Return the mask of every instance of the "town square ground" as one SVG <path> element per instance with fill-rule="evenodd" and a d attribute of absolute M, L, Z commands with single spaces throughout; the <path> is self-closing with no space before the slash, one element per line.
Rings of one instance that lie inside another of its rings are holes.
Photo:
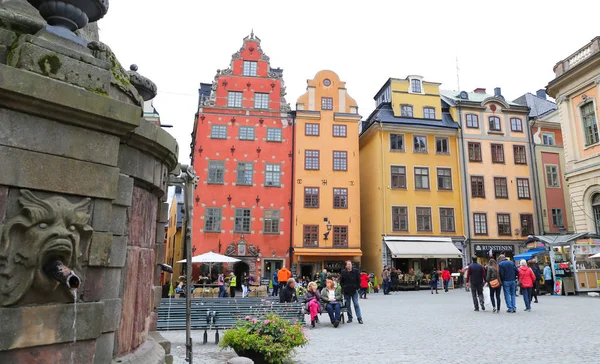
<path fill-rule="evenodd" d="M 600 353 L 597 346 L 600 341 L 600 299 L 583 296 L 540 296 L 538 304 L 532 303 L 532 312 L 525 312 L 522 296 L 517 297 L 517 314 L 505 313 L 505 303 L 499 314 L 494 314 L 488 306 L 485 311 L 474 312 L 470 293 L 463 289 L 432 295 L 427 291 L 393 293 L 388 296 L 373 294 L 366 300 L 360 300 L 364 324 L 360 326 L 357 322 L 341 325 L 336 329 L 330 325 L 326 314 L 321 316 L 321 323 L 313 330 L 305 329 L 310 341 L 306 347 L 298 349 L 292 363 L 362 363 L 442 363 L 446 364 L 475 363 L 509 363 L 539 361 L 547 363 L 600 363 Z M 202 331 L 193 331 L 194 347 L 194 363 L 209 364 L 223 364 L 236 355 L 230 350 L 223 350 L 213 343 L 202 345 Z M 164 337 L 171 341 L 176 364 L 185 364 L 185 331 L 162 332 Z"/>

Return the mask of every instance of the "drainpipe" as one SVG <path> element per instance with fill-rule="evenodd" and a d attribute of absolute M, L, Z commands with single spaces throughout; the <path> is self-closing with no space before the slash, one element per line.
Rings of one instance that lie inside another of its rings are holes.
<path fill-rule="evenodd" d="M 463 266 L 468 262 L 467 257 L 467 252 L 471 249 L 468 249 L 471 240 L 470 219 L 470 199 L 468 195 L 468 172 L 465 153 L 464 138 L 464 130 L 462 126 L 462 109 L 459 100 L 458 105 L 458 115 L 460 131 L 460 147 L 459 151 L 461 155 L 461 161 L 463 172 L 463 181 L 464 205 L 466 212 L 466 221 L 467 235 L 465 243 L 465 250 L 463 253 Z"/>
<path fill-rule="evenodd" d="M 542 200 L 539 182 L 537 159 L 536 149 L 536 145 L 533 139 L 533 132 L 534 124 L 535 120 L 531 120 L 530 123 L 528 141 L 530 149 L 532 163 L 531 164 L 533 182 L 534 188 L 534 202 L 537 215 L 538 224 L 539 228 L 539 234 L 543 235 L 545 234 L 543 221 L 542 206 L 541 202 Z"/>
<path fill-rule="evenodd" d="M 294 203 L 295 182 L 294 184 L 295 176 L 295 140 L 296 118 L 296 113 L 297 112 L 293 111 L 289 114 L 292 119 L 292 146 L 291 151 L 292 155 L 291 160 L 292 167 L 291 180 L 291 192 L 290 201 L 292 202 L 290 206 L 290 231 L 289 254 L 289 266 L 290 270 L 292 269 L 293 259 L 293 254 L 294 224 L 295 219 L 294 217 L 295 209 L 293 209 Z"/>
<path fill-rule="evenodd" d="M 386 198 L 387 187 L 385 181 L 385 172 L 386 168 L 385 161 L 384 142 L 383 137 L 384 132 L 383 129 L 383 123 L 380 119 L 379 124 L 380 144 L 381 162 L 381 166 L 382 186 L 381 184 L 382 192 L 382 228 L 381 232 L 383 238 L 386 234 L 385 231 L 385 227 L 387 203 Z M 382 261 L 385 256 L 384 265 L 388 263 L 387 247 L 384 240 L 386 239 L 382 238 Z"/>

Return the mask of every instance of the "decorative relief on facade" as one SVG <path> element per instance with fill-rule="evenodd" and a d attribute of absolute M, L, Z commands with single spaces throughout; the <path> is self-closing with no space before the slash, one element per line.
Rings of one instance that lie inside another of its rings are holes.
<path fill-rule="evenodd" d="M 231 242 L 227 248 L 225 254 L 226 255 L 230 256 L 235 254 L 236 251 L 236 247 L 234 242 Z"/>
<path fill-rule="evenodd" d="M 76 203 L 72 203 L 62 197 L 56 196 L 41 200 L 28 190 L 21 190 L 19 201 L 21 208 L 20 214 L 8 220 L 1 231 L 0 240 L 0 306 L 9 306 L 19 303 L 23 304 L 73 301 L 67 286 L 59 286 L 59 282 L 43 272 L 51 263 L 58 262 L 71 269 L 80 269 L 80 245 L 87 247 L 93 230 L 88 224 L 90 199 L 84 199 Z"/>

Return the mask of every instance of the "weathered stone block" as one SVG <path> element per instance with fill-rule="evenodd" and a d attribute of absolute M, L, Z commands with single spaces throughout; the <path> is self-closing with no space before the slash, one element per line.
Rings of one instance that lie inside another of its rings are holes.
<path fill-rule="evenodd" d="M 140 247 L 129 247 L 127 250 L 127 260 L 124 275 L 124 281 L 128 283 L 123 286 L 121 319 L 117 333 L 117 344 L 116 353 L 119 354 L 128 353 L 132 346 L 134 319 L 136 315 L 136 309 L 135 305 L 137 292 L 136 277 L 138 270 L 140 251 Z"/>
<path fill-rule="evenodd" d="M 0 172 L 0 185 L 9 185 L 24 188 L 38 189 L 71 194 L 113 199 L 116 195 L 116 191 L 119 169 L 87 162 L 2 146 L 0 146 Z"/>
<path fill-rule="evenodd" d="M 98 301 L 104 299 L 118 298 L 121 281 L 121 268 L 108 268 L 88 267 L 86 273 L 84 285 L 83 300 L 88 302 L 91 301 Z"/>
<path fill-rule="evenodd" d="M 166 354 L 169 354 L 171 351 L 171 342 L 166 339 L 157 331 L 151 331 L 149 335 L 156 342 L 161 346 L 162 346 L 165 351 Z"/>
<path fill-rule="evenodd" d="M 134 320 L 133 333 L 132 348 L 136 348 L 146 340 L 149 329 L 148 321 L 152 310 L 152 298 L 148 294 L 152 289 L 152 282 L 155 265 L 154 260 L 154 251 L 151 249 L 141 249 L 138 267 L 137 280 L 137 284 L 136 301 L 135 305 L 136 309 L 136 315 Z"/>
<path fill-rule="evenodd" d="M 122 306 L 122 299 L 106 299 L 108 300 L 103 300 L 104 304 L 104 316 L 102 320 L 102 332 L 110 332 L 115 331 L 118 329 L 121 316 Z M 112 348 L 111 351 L 112 354 Z"/>
<path fill-rule="evenodd" d="M 27 348 L 8 351 L 0 352 L 0 363 L 26 363 L 45 364 L 68 363 L 93 363 L 96 346 L 94 339 L 93 340 L 77 341 L 75 344 L 71 343 L 67 343 L 37 347 L 35 349 Z"/>
<path fill-rule="evenodd" d="M 154 184 L 154 172 L 156 164 L 155 158 L 150 155 L 132 147 L 122 144 L 121 144 L 119 152 L 119 160 L 118 165 L 122 173 L 142 180 L 150 184 Z M 160 186 L 156 186 L 158 189 Z"/>
<path fill-rule="evenodd" d="M 149 322 L 149 332 L 155 331 L 157 330 L 157 326 L 158 316 L 157 312 L 153 311 L 150 313 Z"/>
<path fill-rule="evenodd" d="M 74 337 L 73 323 L 75 319 L 77 341 L 94 339 L 100 336 L 101 332 L 104 303 L 100 302 L 88 303 L 78 302 L 75 310 L 74 304 L 42 305 L 24 306 L 16 308 L 0 308 L 0 315 L 3 319 L 0 328 L 0 351 L 14 349 L 68 342 L 72 342 Z"/>
<path fill-rule="evenodd" d="M 145 248 L 153 248 L 156 240 L 156 222 L 158 198 L 151 193 L 139 187 L 134 187 L 132 205 L 128 210 L 128 218 L 129 224 L 128 228 L 129 246 L 137 246 Z"/>
<path fill-rule="evenodd" d="M 158 223 L 156 227 L 156 231 L 155 242 L 164 244 L 165 240 L 165 235 L 166 235 L 164 223 Z"/>
<path fill-rule="evenodd" d="M 159 207 L 160 211 L 158 221 L 156 222 L 162 223 L 161 226 L 168 222 L 169 216 L 169 204 L 167 203 L 160 203 Z"/>
<path fill-rule="evenodd" d="M 112 364 L 137 364 L 141 363 L 148 364 L 165 364 L 165 352 L 162 346 L 161 346 L 153 340 L 149 339 L 141 346 L 134 351 L 125 355 L 117 357 L 113 359 Z"/>
<path fill-rule="evenodd" d="M 111 231 L 112 209 L 112 203 L 110 200 L 96 199 L 93 204 L 92 221 L 92 227 L 95 231 L 106 232 Z"/>
<path fill-rule="evenodd" d="M 7 109 L 0 109 L 0 120 L 2 120 L 2 128 L 0 128 L 0 145 L 60 156 L 112 166 L 116 166 L 118 158 L 119 137 L 61 123 L 47 119 Z"/>
<path fill-rule="evenodd" d="M 127 227 L 128 220 L 127 207 L 117 206 L 113 206 L 112 210 L 111 221 L 111 230 L 114 235 L 124 235 Z"/>
<path fill-rule="evenodd" d="M 92 235 L 91 244 L 89 249 L 89 253 L 88 266 L 109 266 L 111 255 L 111 251 L 113 235 L 109 233 L 95 232 Z"/>
<path fill-rule="evenodd" d="M 119 178 L 117 192 L 117 197 L 112 204 L 123 206 L 131 206 L 134 182 L 134 179 L 125 175 L 121 174 L 120 173 Z"/>
<path fill-rule="evenodd" d="M 128 236 L 113 236 L 112 241 L 111 252 L 111 256 L 109 264 L 110 267 L 123 267 L 126 261 L 127 247 Z"/>
<path fill-rule="evenodd" d="M 94 364 L 103 364 L 110 363 L 112 360 L 115 338 L 114 340 L 115 333 L 107 333 L 101 335 L 96 341 L 95 351 Z"/>
<path fill-rule="evenodd" d="M 172 354 L 168 354 L 166 355 L 165 356 L 165 364 L 172 364 L 174 363 L 174 359 Z"/>
<path fill-rule="evenodd" d="M 153 286 L 152 288 L 153 296 L 152 305 L 152 309 L 156 309 L 160 306 L 162 297 L 162 287 L 160 286 Z"/>
<path fill-rule="evenodd" d="M 0 186 L 0 222 L 1 224 L 4 219 L 5 214 L 8 198 L 8 187 L 4 186 Z"/>

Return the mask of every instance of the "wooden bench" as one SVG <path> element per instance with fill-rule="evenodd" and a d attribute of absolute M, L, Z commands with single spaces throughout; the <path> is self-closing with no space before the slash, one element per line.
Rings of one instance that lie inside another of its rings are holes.
<path fill-rule="evenodd" d="M 342 303 L 340 309 L 340 313 L 341 323 L 345 325 L 345 318 L 344 314 L 347 314 L 347 309 L 345 303 Z M 303 302 L 303 296 L 299 296 L 301 297 L 298 297 L 299 301 L 303 303 L 302 304 L 303 315 L 310 315 L 310 312 L 308 308 L 306 303 Z M 326 309 L 326 304 L 323 302 L 319 302 L 321 307 L 319 314 L 320 317 L 322 314 L 326 314 L 328 317 L 328 313 Z"/>
<path fill-rule="evenodd" d="M 208 342 L 208 331 L 212 330 L 216 330 L 215 337 L 215 343 L 219 343 L 219 330 L 229 329 L 235 326 L 238 320 L 242 320 L 248 317 L 263 319 L 268 314 L 273 313 L 284 319 L 294 323 L 299 323 L 304 324 L 304 316 L 301 303 L 287 303 L 283 304 L 269 300 L 259 300 L 241 299 L 236 302 L 223 302 L 226 300 L 222 299 L 220 301 L 212 302 L 200 302 L 192 304 L 191 317 L 191 328 L 194 330 L 204 330 L 203 344 Z M 168 302 L 162 301 L 158 311 L 158 317 L 157 328 L 159 331 L 164 330 L 181 330 L 186 328 L 186 312 L 185 305 L 178 304 L 169 306 Z"/>

